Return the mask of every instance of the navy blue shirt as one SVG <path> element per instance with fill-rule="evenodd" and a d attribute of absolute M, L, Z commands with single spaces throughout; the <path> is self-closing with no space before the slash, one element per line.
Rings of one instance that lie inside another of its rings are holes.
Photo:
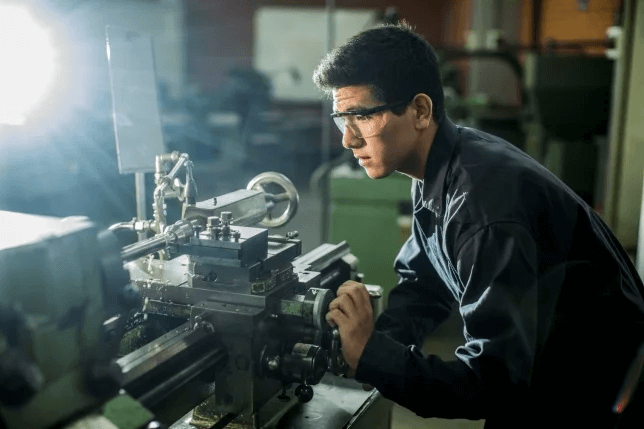
<path fill-rule="evenodd" d="M 486 427 L 525 427 L 527 421 L 537 424 L 569 421 L 577 426 L 587 420 L 594 427 L 613 427 L 617 421 L 611 410 L 629 365 L 644 337 L 644 287 L 626 253 L 600 217 L 563 182 L 526 154 L 504 140 L 473 129 L 458 127 L 445 118 L 438 130 L 428 156 L 424 180 L 412 182 L 414 212 L 413 233 L 402 248 L 394 264 L 401 280 L 388 297 L 388 307 L 376 322 L 376 329 L 367 343 L 357 369 L 356 380 L 374 385 L 383 395 L 425 417 L 486 419 Z M 455 360 L 445 361 L 434 355 L 423 355 L 419 348 L 426 335 L 446 319 L 453 305 L 457 305 L 464 324 L 464 343 L 455 350 Z"/>

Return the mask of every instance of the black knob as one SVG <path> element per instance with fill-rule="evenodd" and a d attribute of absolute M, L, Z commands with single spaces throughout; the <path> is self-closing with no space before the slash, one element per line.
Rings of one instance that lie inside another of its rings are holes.
<path fill-rule="evenodd" d="M 303 384 L 297 386 L 294 392 L 300 403 L 306 403 L 310 401 L 313 397 L 313 390 L 311 386 Z"/>

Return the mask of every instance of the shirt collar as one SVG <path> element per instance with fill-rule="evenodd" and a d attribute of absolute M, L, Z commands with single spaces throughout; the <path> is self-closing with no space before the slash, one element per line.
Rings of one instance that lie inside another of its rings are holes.
<path fill-rule="evenodd" d="M 426 163 L 424 179 L 421 186 L 422 192 L 422 206 L 435 213 L 437 217 L 442 217 L 444 200 L 443 196 L 444 192 L 446 175 L 449 167 L 449 162 L 454 151 L 456 141 L 458 140 L 458 128 L 445 116 L 442 122 L 438 129 L 431 146 Z"/>

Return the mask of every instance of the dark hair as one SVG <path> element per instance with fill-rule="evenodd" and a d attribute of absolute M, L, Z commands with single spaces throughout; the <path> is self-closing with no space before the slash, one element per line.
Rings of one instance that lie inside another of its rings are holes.
<path fill-rule="evenodd" d="M 436 123 L 440 123 L 444 116 L 444 95 L 436 55 L 432 47 L 407 23 L 403 22 L 395 25 L 384 25 L 364 31 L 354 36 L 344 45 L 335 49 L 326 55 L 314 72 L 313 80 L 317 87 L 329 94 L 335 89 L 353 85 L 366 85 L 371 88 L 373 97 L 378 101 L 384 103 L 412 100 L 416 94 L 423 93 L 429 96 L 433 103 L 433 116 Z M 406 110 L 407 105 L 394 110 L 394 114 L 401 114 Z"/>

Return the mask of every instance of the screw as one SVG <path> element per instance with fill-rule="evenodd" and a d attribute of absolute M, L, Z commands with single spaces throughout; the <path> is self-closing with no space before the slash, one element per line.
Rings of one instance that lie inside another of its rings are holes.
<path fill-rule="evenodd" d="M 279 356 L 276 356 L 268 360 L 267 365 L 269 370 L 271 371 L 275 371 L 279 369 L 280 364 L 280 360 Z"/>
<path fill-rule="evenodd" d="M 221 212 L 220 217 L 221 220 L 224 225 L 230 225 L 231 222 L 232 224 L 232 213 L 230 212 Z"/>
<path fill-rule="evenodd" d="M 217 239 L 218 235 L 219 235 L 221 222 L 219 218 L 215 216 L 209 216 L 207 222 L 207 230 L 210 235 L 213 239 Z"/>
<path fill-rule="evenodd" d="M 287 394 L 286 388 L 283 388 L 281 393 L 277 396 L 277 399 L 282 402 L 287 402 L 291 399 L 290 398 Z"/>
<path fill-rule="evenodd" d="M 202 317 L 200 316 L 196 316 L 194 319 L 194 321 L 193 330 L 197 330 L 200 326 L 200 325 L 203 321 Z"/>
<path fill-rule="evenodd" d="M 214 228 L 220 226 L 221 222 L 219 218 L 215 216 L 209 216 L 207 220 L 207 226 L 209 229 Z"/>
<path fill-rule="evenodd" d="M 203 329 L 208 333 L 210 334 L 214 334 L 215 332 L 214 326 L 211 323 L 207 322 L 201 322 L 199 325 L 199 327 Z"/>

